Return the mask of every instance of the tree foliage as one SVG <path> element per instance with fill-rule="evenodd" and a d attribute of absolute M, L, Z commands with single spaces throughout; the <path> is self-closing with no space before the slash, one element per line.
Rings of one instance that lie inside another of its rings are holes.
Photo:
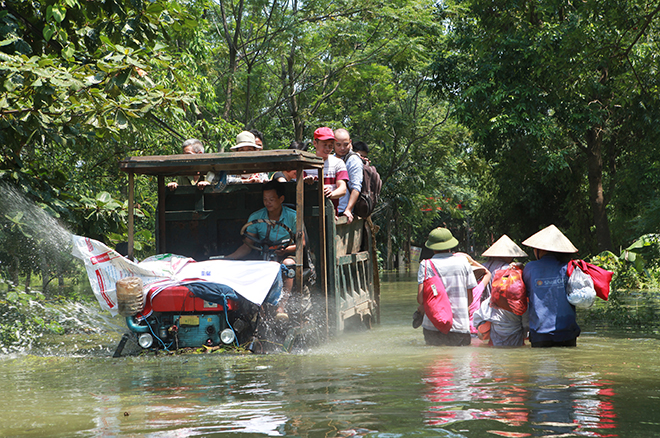
<path fill-rule="evenodd" d="M 587 245 L 587 251 L 595 248 L 588 244 L 593 238 L 599 250 L 611 248 L 610 221 L 621 224 L 629 215 L 620 218 L 609 207 L 625 202 L 617 188 L 629 166 L 639 167 L 640 163 L 632 155 L 642 154 L 657 162 L 653 146 L 658 137 L 657 116 L 657 62 L 653 53 L 657 53 L 658 6 L 643 1 L 529 2 L 467 0 L 455 2 L 441 9 L 440 18 L 448 23 L 448 37 L 442 50 L 438 51 L 435 67 L 436 93 L 454 101 L 457 118 L 471 129 L 493 167 L 495 204 L 486 208 L 502 211 L 501 220 L 526 233 L 552 222 L 571 228 L 571 235 Z M 616 242 L 632 238 L 617 227 Z M 579 212 L 588 208 L 589 216 L 585 219 Z"/>

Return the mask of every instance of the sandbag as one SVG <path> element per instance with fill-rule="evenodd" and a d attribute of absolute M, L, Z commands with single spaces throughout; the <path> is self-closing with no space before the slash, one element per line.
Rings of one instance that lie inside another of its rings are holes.
<path fill-rule="evenodd" d="M 451 330 L 453 323 L 453 314 L 450 302 L 443 283 L 432 261 L 426 259 L 425 270 L 425 275 L 423 283 L 423 305 L 426 315 L 436 328 L 442 333 L 447 334 Z M 429 264 L 435 275 L 431 277 L 427 278 L 426 273 Z"/>
<path fill-rule="evenodd" d="M 528 302 L 525 285 L 522 276 L 522 270 L 517 266 L 510 266 L 509 268 L 496 271 L 493 279 L 491 291 L 491 306 L 497 308 L 510 311 L 519 316 L 524 314 L 528 306 Z"/>
<path fill-rule="evenodd" d="M 123 316 L 133 316 L 139 312 L 144 308 L 144 303 L 143 282 L 141 278 L 137 277 L 128 277 L 120 279 L 116 283 L 116 288 L 118 313 Z"/>
<path fill-rule="evenodd" d="M 567 296 L 568 301 L 574 306 L 582 308 L 590 308 L 593 304 L 596 298 L 596 292 L 592 278 L 588 274 L 584 273 L 581 268 L 576 266 L 569 277 L 566 288 Z"/>

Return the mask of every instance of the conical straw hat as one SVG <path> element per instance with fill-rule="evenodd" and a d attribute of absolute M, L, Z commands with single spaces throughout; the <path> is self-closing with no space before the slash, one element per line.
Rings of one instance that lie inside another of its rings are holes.
<path fill-rule="evenodd" d="M 534 248 L 552 252 L 563 253 L 575 253 L 579 251 L 562 232 L 554 225 L 550 225 L 523 241 L 521 244 Z"/>
<path fill-rule="evenodd" d="M 514 242 L 505 234 L 504 234 L 491 246 L 481 255 L 484 257 L 527 257 L 528 255 Z"/>

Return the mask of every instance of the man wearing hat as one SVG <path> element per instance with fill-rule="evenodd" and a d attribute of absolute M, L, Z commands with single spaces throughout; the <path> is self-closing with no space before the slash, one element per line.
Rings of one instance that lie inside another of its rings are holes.
<path fill-rule="evenodd" d="M 315 130 L 313 142 L 316 150 L 316 155 L 324 160 L 323 177 L 324 193 L 327 198 L 331 199 L 335 208 L 335 213 L 337 213 L 340 198 L 346 194 L 347 190 L 347 181 L 350 179 L 344 161 L 330 154 L 333 152 L 335 139 L 333 130 L 328 127 L 322 127 Z M 308 169 L 304 171 L 305 179 L 310 181 L 318 178 L 318 174 L 317 169 Z"/>
<path fill-rule="evenodd" d="M 230 148 L 232 152 L 246 152 L 259 151 L 263 149 L 263 146 L 257 142 L 255 135 L 249 131 L 243 131 L 236 136 L 236 144 Z M 262 183 L 267 182 L 269 178 L 267 173 L 255 173 L 251 174 L 231 175 L 227 175 L 227 181 L 229 184 L 252 183 Z"/>
<path fill-rule="evenodd" d="M 464 346 L 471 344 L 470 325 L 468 309 L 472 299 L 472 291 L 477 285 L 471 264 L 464 255 L 453 254 L 450 250 L 458 245 L 458 241 L 448 229 L 439 227 L 431 231 L 425 244 L 426 247 L 434 251 L 433 257 L 426 262 L 433 263 L 441 278 L 450 302 L 453 315 L 453 323 L 450 332 L 446 334 L 439 331 L 425 314 L 423 318 L 422 325 L 426 345 Z M 433 269 L 428 269 L 425 262 L 420 264 L 418 275 L 418 293 L 417 300 L 419 304 L 423 305 L 423 283 L 426 278 L 430 278 L 435 275 Z M 481 266 L 476 262 L 472 262 L 476 266 Z"/>
<path fill-rule="evenodd" d="M 568 280 L 567 271 L 567 264 L 570 259 L 570 255 L 578 251 L 556 226 L 550 225 L 525 240 L 523 244 L 532 248 L 537 260 L 528 262 L 523 270 L 523 278 L 529 298 L 529 323 L 530 331 L 529 336 L 532 347 L 546 347 L 563 346 L 567 347 L 576 346 L 576 340 L 580 333 L 580 329 L 577 324 L 575 307 L 568 302 L 565 286 Z"/>

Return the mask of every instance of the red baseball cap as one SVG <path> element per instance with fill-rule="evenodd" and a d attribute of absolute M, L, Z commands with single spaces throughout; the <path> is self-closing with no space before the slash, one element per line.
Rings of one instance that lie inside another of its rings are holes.
<path fill-rule="evenodd" d="M 314 132 L 314 138 L 318 140 L 335 140 L 334 134 L 333 130 L 328 127 L 323 127 L 316 129 Z"/>

